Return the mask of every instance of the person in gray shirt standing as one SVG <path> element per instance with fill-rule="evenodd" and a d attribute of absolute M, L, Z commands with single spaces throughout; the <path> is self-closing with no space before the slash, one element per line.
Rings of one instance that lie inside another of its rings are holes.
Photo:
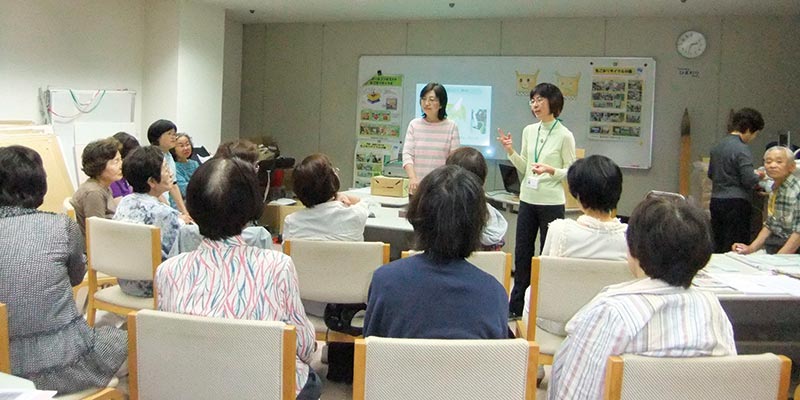
<path fill-rule="evenodd" d="M 730 122 L 729 133 L 726 137 L 715 144 L 711 151 L 708 177 L 713 181 L 710 205 L 711 222 L 715 245 L 714 253 L 723 253 L 731 250 L 733 243 L 749 243 L 751 238 L 749 230 L 751 214 L 751 201 L 753 189 L 763 176 L 763 172 L 754 170 L 752 154 L 747 144 L 765 127 L 763 117 L 758 111 L 750 108 L 742 108 L 734 114 Z"/>

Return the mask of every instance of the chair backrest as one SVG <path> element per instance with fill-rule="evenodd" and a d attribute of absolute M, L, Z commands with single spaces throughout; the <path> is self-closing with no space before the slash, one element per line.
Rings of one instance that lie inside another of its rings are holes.
<path fill-rule="evenodd" d="M 496 278 L 506 290 L 507 293 L 510 293 L 511 287 L 511 278 L 512 258 L 511 254 L 501 251 L 476 251 L 466 260 Z M 401 252 L 401 258 L 405 258 L 422 252 L 419 251 L 409 250 Z"/>
<path fill-rule="evenodd" d="M 787 399 L 789 388 L 791 362 L 787 357 L 766 353 L 765 354 L 716 357 L 675 358 L 655 357 L 648 357 L 633 355 L 611 356 L 608 361 L 605 382 L 605 399 L 644 399 L 655 400 L 679 399 L 690 400 L 694 399 L 761 400 Z"/>
<path fill-rule="evenodd" d="M 271 399 L 295 399 L 296 337 L 295 328 L 278 321 L 261 321 L 203 317 L 150 310 L 142 310 L 128 315 L 129 347 L 129 385 L 132 399 L 176 399 L 181 398 L 204 399 L 241 399 L 248 398 Z"/>
<path fill-rule="evenodd" d="M 91 217 L 86 220 L 86 245 L 89 269 L 101 272 L 114 277 L 133 280 L 152 280 L 156 269 L 161 262 L 161 247 L 160 228 L 153 226 L 112 220 L 96 217 Z"/>
<path fill-rule="evenodd" d="M 578 310 L 586 304 L 606 286 L 631 280 L 635 278 L 630 271 L 627 261 L 619 261 L 542 256 L 532 258 L 530 313 L 527 327 L 529 340 L 535 340 L 535 322 L 537 317 L 559 322 L 564 324 L 571 319 Z"/>
<path fill-rule="evenodd" d="M 405 339 L 369 337 L 356 340 L 354 366 L 353 399 L 407 400 L 424 399 L 454 400 L 471 399 L 536 399 L 535 387 L 538 358 L 538 346 L 523 339 L 465 340 L 443 339 Z"/>
<path fill-rule="evenodd" d="M 62 205 L 63 207 L 64 212 L 67 216 L 76 221 L 76 215 L 74 207 L 71 202 L 72 197 L 66 197 L 63 201 Z"/>
<path fill-rule="evenodd" d="M 351 304 L 366 302 L 369 287 L 374 271 L 379 267 L 389 262 L 389 244 L 378 242 L 312 241 L 295 239 L 284 241 L 284 252 L 292 258 L 298 277 L 301 299 L 329 303 Z"/>

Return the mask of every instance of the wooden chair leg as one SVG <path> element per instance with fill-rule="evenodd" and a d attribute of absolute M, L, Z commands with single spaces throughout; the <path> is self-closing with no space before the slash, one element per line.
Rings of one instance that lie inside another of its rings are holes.
<path fill-rule="evenodd" d="M 90 327 L 94 327 L 96 315 L 96 309 L 94 306 L 94 301 L 93 296 L 88 298 L 87 315 L 87 322 Z M 88 293 L 87 296 L 88 297 Z"/>

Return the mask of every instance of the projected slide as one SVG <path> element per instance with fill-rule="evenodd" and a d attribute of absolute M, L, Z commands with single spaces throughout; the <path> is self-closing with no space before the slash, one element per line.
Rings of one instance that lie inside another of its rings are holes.
<path fill-rule="evenodd" d="M 489 146 L 492 136 L 490 131 L 491 121 L 492 87 L 488 86 L 445 84 L 444 85 L 448 95 L 447 118 L 455 122 L 459 130 L 461 145 L 472 146 Z M 416 90 L 417 95 L 425 87 L 426 83 L 416 83 Z M 421 116 L 422 110 L 418 100 L 416 106 L 415 116 Z"/>

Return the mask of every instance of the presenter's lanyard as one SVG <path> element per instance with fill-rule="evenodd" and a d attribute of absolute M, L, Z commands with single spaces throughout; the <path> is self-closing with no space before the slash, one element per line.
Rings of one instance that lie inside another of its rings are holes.
<path fill-rule="evenodd" d="M 538 163 L 539 158 L 546 144 L 546 143 L 550 136 L 550 134 L 557 124 L 559 119 L 555 119 L 555 121 L 549 130 L 545 139 L 542 144 L 542 148 L 539 150 L 539 137 L 541 129 L 542 124 L 538 127 L 535 147 L 534 154 L 534 162 Z"/>

